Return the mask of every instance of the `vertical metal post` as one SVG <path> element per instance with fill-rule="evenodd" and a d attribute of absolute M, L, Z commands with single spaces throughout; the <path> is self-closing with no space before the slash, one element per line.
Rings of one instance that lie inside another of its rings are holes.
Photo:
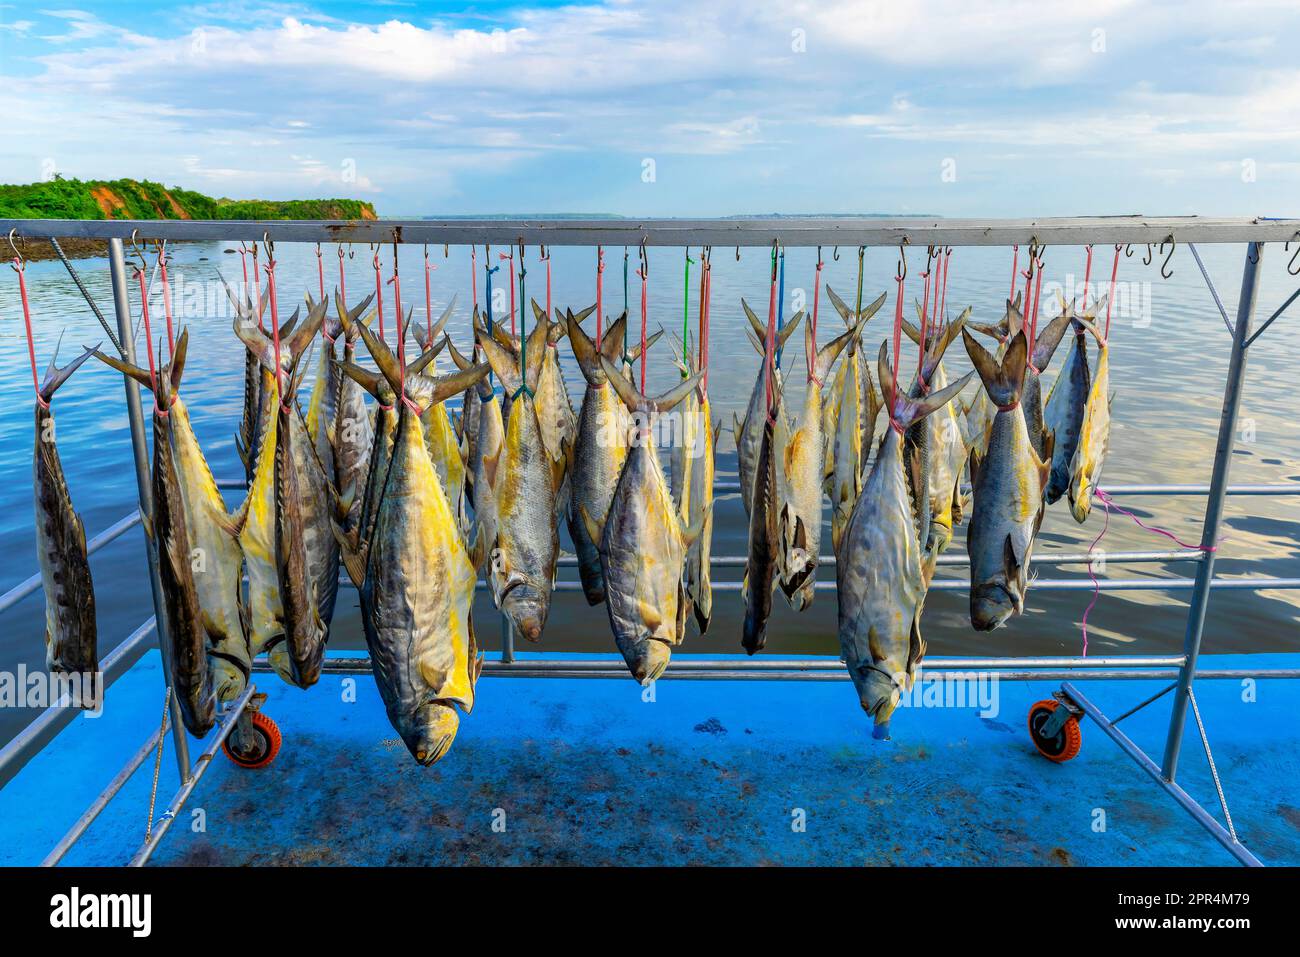
<path fill-rule="evenodd" d="M 509 616 L 502 612 L 501 617 L 501 661 L 507 663 L 514 661 L 514 628 Z"/>
<path fill-rule="evenodd" d="M 1161 770 L 1165 780 L 1175 781 L 1188 707 L 1190 690 L 1195 676 L 1217 552 L 1211 550 L 1216 545 L 1223 510 L 1246 365 L 1246 343 L 1250 336 L 1259 282 L 1259 265 L 1263 249 L 1263 243 L 1248 244 L 1222 409 L 1210 491 L 1208 496 L 1200 545 L 1206 550 L 1204 560 L 1199 563 L 1188 615 L 1184 646 L 1185 662 L 1180 668 Z"/>
<path fill-rule="evenodd" d="M 171 647 L 167 624 L 166 609 L 159 574 L 156 544 L 150 536 L 145 536 L 153 604 L 156 618 L 156 630 L 167 683 L 174 749 L 180 780 L 185 784 L 191 777 L 187 738 L 176 698 L 171 689 Z M 141 516 L 151 520 L 153 515 L 150 474 L 143 416 L 138 384 L 124 375 L 127 410 L 131 435 Z M 125 361 L 137 365 L 132 324 L 123 243 L 121 239 L 109 239 L 110 270 L 119 337 Z"/>

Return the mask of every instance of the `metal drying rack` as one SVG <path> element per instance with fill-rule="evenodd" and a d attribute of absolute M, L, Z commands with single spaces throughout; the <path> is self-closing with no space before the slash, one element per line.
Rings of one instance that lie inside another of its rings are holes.
<path fill-rule="evenodd" d="M 1244 866 L 1262 864 L 1237 836 L 1194 693 L 1196 679 L 1300 678 L 1300 669 L 1198 670 L 1209 593 L 1217 589 L 1300 589 L 1300 578 L 1215 578 L 1215 550 L 1226 496 L 1300 496 L 1297 485 L 1228 485 L 1229 472 L 1249 347 L 1300 295 L 1296 291 L 1257 328 L 1253 325 L 1264 244 L 1300 239 L 1300 219 L 1117 216 L 1011 220 L 834 217 L 623 220 L 134 221 L 0 220 L 0 231 L 25 239 L 85 238 L 107 240 L 117 326 L 127 362 L 136 362 L 123 240 L 241 241 L 566 246 L 715 246 L 719 247 L 824 246 L 866 247 L 1133 244 L 1188 244 L 1232 339 L 1213 467 L 1209 485 L 1150 484 L 1107 487 L 1111 496 L 1188 495 L 1207 499 L 1199 549 L 1109 553 L 1106 560 L 1118 563 L 1192 562 L 1196 575 L 1186 578 L 1098 578 L 1101 591 L 1190 591 L 1183 653 L 1168 656 L 947 658 L 927 676 L 969 676 L 972 672 L 1001 680 L 1061 680 L 1056 709 L 1041 733 L 1058 734 L 1067 722 L 1088 717 Z M 169 692 L 171 738 L 181 784 L 130 864 L 146 864 L 225 740 L 259 705 L 253 684 L 223 711 L 201 754 L 193 761 L 174 695 Z M 732 660 L 678 654 L 664 676 L 675 679 L 849 680 L 843 664 L 834 660 L 764 658 Z M 495 677 L 626 678 L 626 670 L 604 659 L 515 659 L 512 629 L 503 626 L 500 659 L 486 662 L 483 673 Z M 124 377 L 140 507 L 88 541 L 91 554 L 113 541 L 152 513 L 146 437 L 139 386 Z M 160 630 L 162 599 L 155 548 L 147 543 L 154 613 L 100 662 L 106 689 L 156 643 L 166 663 L 168 644 Z M 80 713 L 63 701 L 49 708 L 0 750 L 0 787 Z M 1189 705 L 1210 767 L 1225 824 L 1218 820 L 1176 781 Z M 1247 243 L 1236 321 L 1231 320 L 1196 249 L 1195 243 Z M 154 750 L 167 732 L 163 727 L 152 733 L 45 858 L 45 865 L 57 864 Z M 1170 684 L 1118 717 L 1109 718 L 1071 682 L 1078 679 L 1167 680 Z M 1119 728 L 1119 722 L 1172 691 L 1173 702 L 1163 754 L 1159 764 Z M 369 674 L 369 657 L 327 657 L 324 673 Z M 1 613 L 41 588 L 37 573 L 0 596 Z M 1092 590 L 1092 582 L 1082 579 L 1037 579 L 1032 590 Z M 1089 564 L 1089 553 L 1034 555 L 1034 564 Z M 966 590 L 970 584 L 963 579 L 935 579 L 933 590 Z M 742 567 L 744 556 L 716 556 L 712 567 Z M 964 556 L 944 555 L 939 566 L 967 566 Z M 556 591 L 579 591 L 578 581 L 559 581 Z M 739 582 L 716 582 L 715 591 L 738 591 Z M 714 492 L 738 492 L 739 484 L 719 482 Z M 218 482 L 222 488 L 245 488 L 241 480 Z M 834 590 L 834 582 L 820 581 L 817 590 Z M 576 564 L 566 555 L 560 566 Z"/>

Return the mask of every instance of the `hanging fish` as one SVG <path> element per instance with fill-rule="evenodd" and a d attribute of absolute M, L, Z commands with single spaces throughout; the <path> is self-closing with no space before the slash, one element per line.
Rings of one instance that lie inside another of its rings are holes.
<path fill-rule="evenodd" d="M 907 431 L 904 444 L 904 457 L 915 494 L 923 485 L 929 489 L 928 500 L 921 500 L 923 521 L 922 526 L 927 530 L 922 548 L 938 557 L 950 544 L 955 526 L 961 522 L 963 515 L 961 480 L 968 456 L 956 402 L 946 404 L 933 415 L 926 416 Z M 944 389 L 949 383 L 941 360 L 947 348 L 968 320 L 971 310 L 967 309 L 952 322 L 939 324 L 927 339 L 925 359 L 918 379 L 914 380 L 912 397 L 917 398 L 925 393 L 917 391 L 921 377 L 927 383 L 925 391 Z M 920 345 L 919 328 L 903 319 L 902 327 L 910 339 Z"/>
<path fill-rule="evenodd" d="M 850 340 L 838 381 L 838 390 L 833 390 L 835 407 L 834 440 L 831 448 L 829 493 L 832 509 L 832 548 L 837 553 L 861 487 L 874 437 L 875 422 L 881 406 L 868 367 L 861 357 L 860 339 L 856 337 Z M 887 295 L 883 293 L 856 316 L 853 312 L 828 285 L 828 297 L 846 325 L 859 330 L 884 304 Z"/>
<path fill-rule="evenodd" d="M 965 423 L 966 446 L 982 455 L 987 448 L 990 431 L 997 411 L 984 388 L 978 388 L 969 405 L 964 408 L 962 416 Z M 1020 310 L 1022 294 L 1018 292 L 1014 301 L 1007 300 L 1003 318 L 996 323 L 967 322 L 966 328 L 994 339 L 998 345 L 994 356 L 1000 363 L 1011 340 L 1024 326 L 1023 316 Z"/>
<path fill-rule="evenodd" d="M 262 370 L 258 455 L 239 540 L 247 564 L 250 653 L 254 658 L 266 650 L 274 671 L 287 681 L 306 688 L 317 679 L 312 673 L 313 645 L 319 644 L 323 656 L 324 634 L 317 635 L 316 623 L 328 627 L 326 607 L 331 615 L 338 582 L 338 548 L 331 529 L 329 488 L 302 418 L 290 396 L 288 408 L 282 401 L 278 379 L 291 374 L 304 360 L 324 317 L 323 302 L 299 326 L 296 313 L 280 330 L 280 375 L 276 375 L 276 352 L 273 341 L 254 324 L 235 318 L 235 333 L 258 359 Z M 306 580 L 291 580 L 292 588 L 311 592 L 317 614 L 306 615 L 301 594 L 294 595 L 293 613 L 305 617 L 289 620 L 282 590 L 282 559 L 300 551 Z M 296 475 L 289 477 L 281 452 L 293 462 Z M 310 647 L 285 647 L 292 631 L 294 641 L 304 642 Z M 294 516 L 280 516 L 281 507 L 294 509 Z M 281 424 L 288 426 L 288 437 L 281 442 Z M 330 542 L 322 540 L 322 523 Z M 297 532 L 301 538 L 280 538 Z"/>
<path fill-rule="evenodd" d="M 486 377 L 476 382 L 472 391 L 464 394 L 462 421 L 468 420 L 471 414 L 476 424 L 474 443 L 469 446 L 467 462 L 467 489 L 477 490 L 471 497 L 474 511 L 474 532 L 467 537 L 471 543 L 478 541 L 493 542 L 497 536 L 496 500 L 491 491 L 495 478 L 505 440 L 505 430 L 500 403 L 496 401 L 492 385 Z M 456 366 L 464 372 L 474 365 L 449 342 L 448 349 Z M 477 556 L 477 564 L 482 566 L 488 555 Z"/>
<path fill-rule="evenodd" d="M 616 364 L 622 350 L 627 318 L 625 313 L 605 330 L 599 350 L 582 329 L 578 318 L 570 311 L 566 316 L 570 344 L 587 384 L 578 419 L 573 456 L 570 498 L 567 511 L 567 526 L 575 548 L 584 595 L 589 604 L 593 606 L 605 601 L 606 591 L 599 549 L 599 538 L 589 534 L 582 516 L 584 511 L 601 525 L 605 522 L 628 451 L 626 417 L 621 400 L 610 384 L 600 358 Z"/>
<path fill-rule="evenodd" d="M 156 547 L 165 621 L 164 633 L 168 641 L 169 681 L 188 732 L 202 738 L 215 723 L 215 696 L 207 652 L 207 638 L 192 566 L 194 557 L 185 522 L 185 507 L 174 455 L 175 445 L 172 433 L 173 387 L 178 384 L 184 363 L 186 338 L 183 333 L 172 360 L 158 372 L 156 382 L 150 382 L 155 391 L 153 418 L 154 439 L 151 477 L 152 515 L 142 520 L 146 534 Z"/>
<path fill-rule="evenodd" d="M 624 462 L 607 516 L 602 522 L 583 506 L 578 506 L 589 537 L 598 542 L 611 625 L 617 645 L 636 681 L 646 685 L 657 679 L 668 665 L 672 647 L 683 641 L 687 600 L 683 582 L 685 556 L 690 543 L 699 535 L 700 527 L 684 529 L 673 503 L 654 442 L 651 417 L 670 410 L 700 385 L 702 373 L 688 378 L 655 400 L 642 395 L 623 374 L 619 363 L 603 355 L 598 358 L 607 379 L 632 415 L 636 432 Z"/>
<path fill-rule="evenodd" d="M 888 345 L 882 343 L 877 367 L 883 393 L 891 398 L 890 422 L 847 526 L 837 565 L 838 630 L 841 652 L 865 712 L 874 719 L 874 737 L 888 738 L 890 718 L 903 690 L 909 689 L 926 649 L 919 627 L 922 607 L 934 565 L 925 555 L 919 518 L 921 506 L 905 467 L 903 435 L 936 410 L 941 409 L 965 387 L 971 374 L 944 388 L 917 397 L 898 390 L 888 359 Z"/>
<path fill-rule="evenodd" d="M 173 520 L 183 522 L 189 557 L 188 577 L 199 605 L 199 619 L 217 700 L 224 703 L 236 699 L 245 689 L 252 669 L 246 614 L 242 601 L 243 556 L 238 538 L 246 517 L 247 501 L 235 513 L 229 513 L 192 427 L 186 406 L 179 393 L 187 353 L 188 333 L 187 328 L 179 335 L 167 376 L 158 376 L 158 391 L 167 390 L 157 401 L 168 403 L 162 432 L 155 427 L 155 451 L 163 436 L 172 456 L 167 481 L 176 481 L 180 495 L 180 510 L 172 514 Z M 98 351 L 97 358 L 152 391 L 155 387 L 150 372 Z"/>
<path fill-rule="evenodd" d="M 1109 393 L 1108 346 L 1106 338 L 1092 320 L 1080 317 L 1077 321 L 1098 341 L 1098 355 L 1096 368 L 1093 374 L 1078 443 L 1070 467 L 1071 476 L 1068 491 L 1072 514 L 1078 523 L 1085 522 L 1090 512 L 1092 496 L 1099 480 L 1109 441 L 1111 397 Z"/>
<path fill-rule="evenodd" d="M 1068 489 L 1071 476 L 1070 468 L 1079 442 L 1091 383 L 1091 375 L 1088 362 L 1086 329 L 1075 318 L 1073 302 L 1067 303 L 1061 298 L 1062 313 L 1070 317 L 1074 333 L 1059 373 L 1049 392 L 1044 411 L 1045 426 L 1054 433 L 1055 441 L 1051 473 L 1045 493 L 1047 504 L 1055 503 Z M 1096 313 L 1096 306 L 1082 317 L 1092 320 Z"/>
<path fill-rule="evenodd" d="M 799 425 L 789 435 L 774 439 L 783 456 L 778 469 L 777 564 L 782 591 L 795 609 L 801 611 L 811 605 L 815 596 L 815 576 L 820 554 L 823 489 L 826 466 L 826 444 L 822 430 L 824 421 L 821 386 L 841 352 L 858 337 L 863 319 L 859 320 L 853 327 L 818 350 L 808 384 L 803 412 Z M 805 351 L 811 355 L 815 348 L 811 325 L 805 325 Z M 777 429 L 784 429 L 778 418 Z"/>
<path fill-rule="evenodd" d="M 546 448 L 553 458 L 559 458 L 565 448 L 572 449 L 576 440 L 577 421 L 563 377 L 559 361 L 558 343 L 568 334 L 567 319 L 550 321 L 546 311 L 533 299 L 531 305 L 537 322 L 547 326 L 548 330 L 541 369 L 539 374 L 536 399 L 539 419 Z M 579 325 L 596 309 L 594 304 L 573 315 Z"/>
<path fill-rule="evenodd" d="M 1036 333 L 1032 349 L 1033 360 L 1026 370 L 1021 400 L 1025 411 L 1026 421 L 1035 450 L 1041 458 L 1050 463 L 1054 454 L 1048 450 L 1048 431 L 1044 417 L 1041 383 L 1041 375 L 1047 368 L 1071 320 L 1070 316 L 1062 313 Z"/>
<path fill-rule="evenodd" d="M 472 607 L 476 576 L 474 563 L 428 451 L 420 418 L 425 410 L 473 387 L 487 375 L 488 365 L 482 364 L 440 376 L 405 371 L 405 398 L 398 404 L 396 434 L 378 483 L 373 525 L 355 550 L 347 537 L 340 535 L 347 570 L 360 590 L 363 624 L 377 684 L 391 723 L 419 764 L 429 766 L 447 754 L 460 724 L 458 709 L 469 715 L 475 701 L 475 687 L 482 665 L 473 630 Z M 403 388 L 403 373 L 396 356 L 383 347 L 372 353 L 388 387 L 381 391 L 376 377 L 351 363 L 344 366 L 345 374 L 372 387 L 382 403 Z"/>
<path fill-rule="evenodd" d="M 236 437 L 236 449 L 245 470 L 246 481 L 251 484 L 257 456 L 258 434 L 261 421 L 261 369 L 257 358 L 245 349 L 243 407 L 240 427 Z M 269 290 L 259 297 L 260 309 L 255 305 L 245 289 L 242 301 L 223 276 L 218 274 L 235 311 L 237 320 L 256 325 L 261 324 L 266 305 L 269 300 Z"/>
<path fill-rule="evenodd" d="M 519 363 L 507 347 L 482 330 L 478 331 L 479 345 L 511 400 L 500 461 L 488 465 L 489 484 L 495 499 L 497 528 L 494 540 L 479 539 L 478 553 L 489 557 L 489 583 L 495 604 L 505 613 L 519 633 L 529 641 L 538 642 L 548 616 L 559 550 L 555 506 L 566 456 L 556 461 L 546 453 L 533 396 L 540 372 L 547 327 L 537 323 L 527 341 L 527 365 L 521 376 Z"/>
<path fill-rule="evenodd" d="M 467 480 L 466 451 L 456 430 L 453 426 L 445 402 L 437 402 L 427 407 L 421 417 L 425 433 L 425 444 L 453 511 L 461 528 L 468 528 L 468 517 L 465 490 Z M 417 326 L 412 326 L 415 339 L 423 356 L 432 353 L 434 360 L 450 341 L 444 335 L 443 331 L 454 309 L 455 297 L 431 331 L 422 332 Z"/>
<path fill-rule="evenodd" d="M 671 456 L 672 494 L 682 524 L 687 527 L 701 526 L 701 533 L 688 548 L 685 569 L 686 595 L 701 635 L 705 634 L 711 621 L 712 593 L 710 570 L 710 558 L 713 519 L 712 511 L 717 442 L 721 423 L 712 423 L 709 396 L 702 385 L 680 403 L 681 433 L 673 443 Z M 678 364 L 685 378 L 695 371 L 696 354 L 688 340 L 684 345 Z"/>
<path fill-rule="evenodd" d="M 58 345 L 39 389 L 39 400 L 35 404 L 35 436 L 33 471 L 37 549 L 46 608 L 46 666 L 52 673 L 82 676 L 83 682 L 99 672 L 95 602 L 83 523 L 72 505 L 56 444 L 56 431 L 51 402 L 56 392 L 95 351 L 91 348 L 60 370 L 56 365 Z M 102 704 L 84 692 L 80 706 L 92 709 Z"/>
<path fill-rule="evenodd" d="M 775 409 L 773 414 L 764 416 L 755 467 L 749 523 L 747 556 L 741 592 L 745 608 L 741 645 L 750 656 L 765 647 L 767 622 L 771 612 L 773 580 L 778 558 L 778 532 L 776 508 L 777 482 L 775 438 L 775 428 L 780 411 Z"/>
<path fill-rule="evenodd" d="M 337 393 L 333 403 L 333 413 L 326 421 L 326 436 L 333 465 L 333 481 L 335 488 L 346 500 L 347 506 L 340 519 L 345 529 L 352 530 L 359 525 L 362 500 L 362 492 L 367 480 L 371 450 L 374 438 L 364 390 L 352 379 L 340 373 L 335 362 L 331 361 Z M 343 362 L 354 362 L 360 325 L 369 325 L 374 312 L 361 319 L 374 295 L 367 296 L 355 309 L 348 309 L 340 294 L 335 292 L 336 319 L 325 319 L 332 341 L 343 337 Z"/>
<path fill-rule="evenodd" d="M 733 414 L 733 433 L 736 445 L 742 502 L 747 516 L 751 513 L 751 505 L 762 434 L 767 415 L 766 360 L 760 366 L 743 422 Z M 751 342 L 761 356 L 765 355 L 766 326 L 761 322 L 742 298 L 741 303 L 754 335 Z M 801 309 L 775 336 L 775 347 L 779 353 L 804 316 Z M 778 397 L 777 417 L 788 423 L 788 414 L 780 397 L 783 389 L 781 369 L 776 368 L 775 390 Z"/>
<path fill-rule="evenodd" d="M 966 545 L 971 562 L 970 604 L 972 625 L 978 630 L 992 630 L 1023 610 L 1031 554 L 1045 509 L 1042 492 L 1050 470 L 1052 436 L 1046 434 L 1047 455 L 1041 458 L 1035 448 L 1021 402 L 1025 379 L 1028 345 L 1023 331 L 1017 332 L 1000 362 L 987 352 L 964 328 L 962 332 L 965 347 L 997 412 L 991 428 L 987 451 L 982 455 L 976 450 L 971 453 L 970 468 L 973 487 L 973 512 Z"/>

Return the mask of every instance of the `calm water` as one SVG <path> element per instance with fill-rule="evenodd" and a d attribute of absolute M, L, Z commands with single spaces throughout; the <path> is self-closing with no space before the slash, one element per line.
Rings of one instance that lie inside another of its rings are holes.
<path fill-rule="evenodd" d="M 1180 246 L 1168 281 L 1138 256 L 1120 259 L 1119 280 L 1133 306 L 1112 320 L 1113 428 L 1103 483 L 1208 482 L 1230 340 L 1189 252 Z M 232 334 L 224 299 L 211 300 L 217 269 L 238 282 L 241 262 L 219 243 L 176 246 L 170 275 L 192 336 L 183 392 L 202 446 L 218 478 L 242 474 L 233 439 L 241 413 L 243 350 Z M 90 538 L 137 506 L 122 378 L 92 359 L 55 399 L 59 447 L 72 495 Z M 7 271 L 0 279 L 0 508 L 0 592 L 36 572 L 31 485 L 32 393 L 15 276 Z M 1238 483 L 1300 483 L 1300 437 L 1294 428 L 1300 358 L 1290 343 L 1296 320 L 1287 316 L 1253 347 L 1232 480 Z M 710 391 L 715 415 L 725 423 L 717 477 L 735 480 L 731 414 L 743 412 L 760 363 L 746 338 L 740 296 L 765 316 L 769 257 L 763 250 L 718 250 L 714 266 Z M 1090 593 L 1030 591 L 1026 614 L 994 634 L 975 633 L 968 625 L 965 593 L 932 593 L 923 626 L 931 654 L 1076 654 L 1081 649 L 1080 624 Z M 1230 499 L 1218 568 L 1223 575 L 1300 576 L 1300 526 L 1293 499 Z M 1161 653 L 1182 647 L 1187 593 L 1127 592 L 1101 596 L 1089 617 L 1090 653 Z M 1218 591 L 1210 605 L 1204 648 L 1211 652 L 1297 650 L 1297 593 Z M 92 557 L 102 656 L 151 614 L 141 532 L 136 528 Z M 27 266 L 38 362 L 43 373 L 60 332 L 66 330 L 61 364 L 104 336 L 61 265 L 56 260 Z M 954 253 L 947 296 L 950 314 L 970 303 L 975 320 L 995 321 L 1009 286 L 1011 251 L 962 249 Z M 769 634 L 769 652 L 837 653 L 834 594 L 821 593 L 812 609 L 796 615 L 778 597 Z M 558 595 L 542 649 L 613 651 L 604 607 L 589 609 L 579 592 Z M 6 613 L 0 633 L 0 669 L 43 666 L 43 598 L 39 591 Z M 431 251 L 434 315 L 457 293 L 460 304 L 448 330 L 464 351 L 471 342 L 469 250 Z M 682 252 L 651 251 L 650 327 L 682 328 Z M 594 250 L 554 250 L 552 297 L 557 308 L 594 302 Z M 1190 542 L 1197 540 L 1205 498 L 1125 498 L 1123 505 Z M 277 249 L 282 317 L 318 282 L 314 247 L 283 244 Z M 1075 524 L 1064 501 L 1048 511 L 1039 551 L 1083 551 L 1102 530 L 1105 514 L 1096 508 L 1086 527 Z M 684 652 L 739 652 L 741 609 L 738 593 L 717 595 L 710 635 L 686 640 Z M 871 250 L 867 255 L 864 301 L 889 288 L 891 303 L 868 324 L 866 339 L 872 356 L 890 329 L 895 251 Z M 716 504 L 714 555 L 743 555 L 746 530 L 738 495 L 727 495 Z M 1233 316 L 1240 283 L 1241 246 L 1200 250 Z M 1163 549 L 1172 544 L 1116 514 L 1102 543 L 1109 551 Z M 1265 260 L 1258 318 L 1265 318 L 1294 288 L 1278 249 Z M 811 304 L 814 250 L 790 250 L 786 263 L 786 315 L 801 295 Z M 1080 248 L 1049 248 L 1043 300 L 1070 274 L 1081 283 L 1084 255 Z M 334 647 L 363 647 L 354 592 L 342 590 L 332 634 Z M 403 301 L 424 314 L 423 257 L 419 247 L 402 250 Z M 836 263 L 826 249 L 823 280 L 850 302 L 856 275 L 856 251 L 847 248 Z M 78 261 L 86 284 L 112 322 L 110 284 L 105 260 Z M 804 352 L 800 334 L 785 352 L 791 409 L 802 405 Z M 346 268 L 351 301 L 375 287 L 368 251 L 362 246 Z M 608 314 L 623 307 L 622 249 L 610 250 L 604 286 Z M 649 356 L 649 392 L 658 393 L 677 380 L 668 349 L 659 346 Z M 1192 565 L 1111 565 L 1108 574 L 1126 578 L 1191 575 Z M 561 344 L 562 365 L 576 411 L 584 383 L 566 343 Z M 477 611 L 482 645 L 496 647 L 498 620 L 484 597 Z M 34 715 L 12 708 L 0 713 L 0 738 L 7 738 Z M 822 292 L 819 340 L 844 329 Z M 911 249 L 908 299 L 919 293 L 924 251 Z M 546 272 L 534 259 L 529 264 L 528 293 L 543 300 Z M 1110 277 L 1111 248 L 1098 247 L 1093 280 Z M 1082 567 L 1038 567 L 1044 577 L 1087 577 Z M 947 364 L 950 374 L 963 374 L 970 366 L 958 343 Z M 326 287 L 336 284 L 338 259 L 325 248 Z M 640 302 L 633 250 L 630 300 Z M 695 314 L 697 267 L 691 273 L 692 326 Z M 385 316 L 391 340 L 393 311 L 390 286 Z M 718 569 L 716 580 L 738 578 L 739 569 Z M 161 303 L 154 303 L 154 333 L 162 329 Z M 480 249 L 478 295 L 484 296 Z M 215 316 L 204 300 L 221 305 Z"/>

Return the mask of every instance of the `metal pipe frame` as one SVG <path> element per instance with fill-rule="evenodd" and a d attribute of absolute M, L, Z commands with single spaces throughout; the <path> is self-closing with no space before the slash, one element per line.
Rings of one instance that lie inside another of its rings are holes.
<path fill-rule="evenodd" d="M 996 659 L 945 659 L 941 668 L 922 672 L 946 677 L 980 675 L 1009 680 L 1063 679 L 1063 692 L 1244 865 L 1261 863 L 1174 781 L 1194 678 L 1300 678 L 1300 669 L 1197 671 L 1209 593 L 1216 588 L 1300 588 L 1300 579 L 1214 579 L 1215 545 L 1226 495 L 1298 495 L 1300 486 L 1227 484 L 1248 345 L 1298 297 L 1294 295 L 1251 336 L 1263 242 L 1289 240 L 1300 230 L 1300 220 L 1132 216 L 990 221 L 847 217 L 840 219 L 615 220 L 513 221 L 489 220 L 296 222 L 0 220 L 0 228 L 28 238 L 78 237 L 107 238 L 118 329 L 127 361 L 135 361 L 123 243 L 126 238 L 228 241 L 232 239 L 302 242 L 520 243 L 554 246 L 628 245 L 677 246 L 705 244 L 767 247 L 774 240 L 789 246 L 833 245 L 898 246 L 929 244 L 960 246 L 1158 242 L 1175 237 L 1185 242 L 1249 243 L 1211 482 L 1207 485 L 1148 484 L 1110 487 L 1111 495 L 1207 495 L 1201 551 L 1114 553 L 1107 560 L 1139 562 L 1195 561 L 1195 579 L 1111 579 L 1099 583 L 1104 590 L 1192 590 L 1183 656 L 1169 657 Z M 1158 767 L 1068 680 L 1076 679 L 1177 679 L 1163 765 Z M 767 659 L 727 661 L 679 657 L 666 674 L 678 679 L 717 680 L 740 678 L 847 680 L 848 674 L 836 660 Z M 226 713 L 216 736 L 192 767 L 174 695 L 170 699 L 171 721 L 181 785 L 152 835 L 131 860 L 133 867 L 146 863 L 243 712 L 254 690 L 252 684 Z M 485 663 L 484 674 L 525 677 L 624 677 L 626 672 L 615 660 L 514 660 L 512 633 L 503 628 L 502 660 Z M 124 379 L 141 508 L 95 538 L 93 549 L 103 546 L 152 511 L 144 425 L 138 386 Z M 40 747 L 39 735 L 50 736 L 76 715 L 72 708 L 52 707 L 0 752 L 0 784 Z M 146 541 L 155 614 L 104 662 L 135 661 L 156 622 L 165 665 L 169 656 L 155 546 Z M 141 764 L 161 729 L 131 758 L 46 859 L 50 864 L 60 859 Z M 370 672 L 369 658 L 327 658 L 324 671 L 338 675 Z M 0 613 L 36 590 L 38 575 L 0 595 Z M 1035 588 L 1092 590 L 1091 580 L 1037 580 Z M 1087 552 L 1042 556 L 1043 564 L 1089 564 Z M 957 578 L 931 583 L 936 590 L 963 590 L 969 584 Z M 1222 315 L 1227 315 L 1195 248 L 1194 255 Z M 739 482 L 721 482 L 714 492 L 739 492 Z M 722 556 L 716 563 L 729 568 L 739 556 Z M 224 480 L 220 488 L 243 488 L 245 482 Z M 739 582 L 720 582 L 718 590 L 739 589 Z M 562 582 L 557 590 L 577 590 L 578 582 Z M 966 565 L 954 555 L 944 565 Z"/>
<path fill-rule="evenodd" d="M 28 238 L 73 237 L 154 240 L 247 241 L 361 243 L 537 245 L 558 246 L 635 245 L 682 247 L 690 245 L 770 247 L 774 240 L 785 246 L 960 246 L 1063 245 L 1157 243 L 1173 238 L 1180 242 L 1220 243 L 1286 241 L 1300 229 L 1300 219 L 1126 216 L 983 220 L 912 217 L 746 217 L 705 219 L 487 220 L 482 219 L 286 221 L 106 220 L 0 220 L 0 230 Z"/>

